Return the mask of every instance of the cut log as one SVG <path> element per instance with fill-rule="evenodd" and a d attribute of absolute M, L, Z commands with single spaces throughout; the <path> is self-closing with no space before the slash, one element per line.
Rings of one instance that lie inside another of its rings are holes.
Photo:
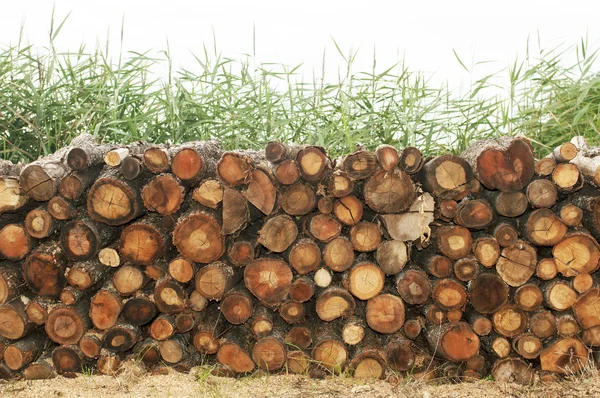
<path fill-rule="evenodd" d="M 562 375 L 577 374 L 585 368 L 589 355 L 589 351 L 578 338 L 565 338 L 557 341 L 552 345 L 543 350 L 540 354 L 540 361 L 542 370 L 555 372 Z"/>
<path fill-rule="evenodd" d="M 67 148 L 64 148 L 51 155 L 31 163 L 22 169 L 19 178 L 21 189 L 31 198 L 36 201 L 47 201 L 56 194 L 60 180 L 68 173 L 69 169 L 63 162 L 63 157 Z"/>
<path fill-rule="evenodd" d="M 100 171 L 99 169 L 90 169 L 83 171 L 73 171 L 66 175 L 60 182 L 58 187 L 58 191 L 65 199 L 70 200 L 79 199 L 95 179 Z"/>
<path fill-rule="evenodd" d="M 372 298 L 367 302 L 366 313 L 366 319 L 367 323 L 371 329 L 379 333 L 386 334 L 390 334 L 395 333 L 401 329 L 405 320 L 405 308 L 404 304 L 400 298 L 391 294 L 385 293 Z"/>
<path fill-rule="evenodd" d="M 529 327 L 531 331 L 538 337 L 543 339 L 551 336 L 556 333 L 556 320 L 553 314 L 549 311 L 543 310 L 539 310 L 530 317 L 529 322 Z"/>
<path fill-rule="evenodd" d="M 184 310 L 188 301 L 188 295 L 186 291 L 185 286 L 174 280 L 168 277 L 162 279 L 157 281 L 154 290 L 154 299 L 158 309 L 161 313 L 172 314 L 178 313 Z"/>
<path fill-rule="evenodd" d="M 513 350 L 526 359 L 534 359 L 538 357 L 543 348 L 543 344 L 541 340 L 536 336 L 530 333 L 526 333 L 513 338 Z"/>
<path fill-rule="evenodd" d="M 490 268 L 494 266 L 497 262 L 500 257 L 501 252 L 500 247 L 498 243 L 495 238 L 491 237 L 481 237 L 476 239 L 473 245 L 473 252 L 477 261 L 486 268 Z"/>
<path fill-rule="evenodd" d="M 56 373 L 54 367 L 51 357 L 47 354 L 45 354 L 36 361 L 32 363 L 24 369 L 23 373 L 23 377 L 27 380 L 42 380 L 51 379 L 56 377 Z"/>
<path fill-rule="evenodd" d="M 437 230 L 437 247 L 441 253 L 451 259 L 456 260 L 460 259 L 466 256 L 471 252 L 472 246 L 472 237 L 469 230 L 460 226 L 443 226 Z M 434 232 L 434 237 L 436 236 Z"/>
<path fill-rule="evenodd" d="M 253 261 L 256 257 L 258 253 L 257 243 L 243 240 L 237 240 L 229 246 L 227 254 L 229 259 L 232 264 L 238 267 L 244 267 Z"/>
<path fill-rule="evenodd" d="M 30 254 L 22 265 L 24 279 L 26 284 L 30 291 L 37 295 L 51 297 L 57 297 L 65 286 L 66 280 L 64 273 L 66 266 L 66 258 L 57 242 L 49 241 L 40 246 L 31 254 Z"/>
<path fill-rule="evenodd" d="M 89 329 L 81 338 L 78 345 L 82 353 L 88 358 L 92 359 L 96 359 L 99 357 L 102 350 L 102 342 L 105 332 L 94 329 Z"/>
<path fill-rule="evenodd" d="M 311 360 L 307 354 L 300 350 L 292 350 L 287 353 L 287 360 L 286 369 L 290 372 L 294 374 L 307 375 L 309 371 Z"/>
<path fill-rule="evenodd" d="M 56 307 L 48 314 L 48 318 L 45 324 L 45 330 L 49 338 L 55 342 L 62 345 L 77 344 L 85 333 L 92 325 L 88 312 L 90 307 L 90 300 L 81 300 L 73 306 L 66 306 L 62 305 Z"/>
<path fill-rule="evenodd" d="M 357 298 L 361 300 L 367 300 L 379 295 L 384 286 L 385 280 L 385 275 L 375 263 L 369 262 L 362 262 L 353 266 L 348 272 L 346 284 L 347 284 L 348 290 Z"/>
<path fill-rule="evenodd" d="M 159 350 L 161 358 L 167 363 L 173 365 L 184 361 L 188 358 L 193 355 L 190 346 L 189 339 L 189 335 L 185 334 L 177 334 L 170 339 L 159 342 Z"/>
<path fill-rule="evenodd" d="M 546 303 L 548 307 L 557 311 L 563 311 L 571 308 L 578 298 L 577 292 L 570 287 L 568 283 L 559 280 L 555 280 L 547 283 L 544 292 L 545 303 Z"/>
<path fill-rule="evenodd" d="M 99 178 L 94 182 L 87 195 L 87 209 L 89 214 L 92 219 L 112 226 L 117 226 L 125 224 L 129 222 L 141 214 L 143 210 L 143 205 L 139 193 L 141 188 L 138 181 L 124 181 L 120 179 L 115 169 L 106 169 L 101 173 Z"/>
<path fill-rule="evenodd" d="M 535 249 L 531 246 L 523 241 L 517 241 L 516 243 L 502 250 L 501 256 L 496 265 L 496 271 L 509 286 L 516 287 L 520 286 L 526 283 L 536 271 L 537 261 L 537 254 Z"/>
<path fill-rule="evenodd" d="M 236 190 L 227 187 L 224 188 L 222 218 L 223 221 L 222 226 L 222 233 L 225 235 L 229 235 L 234 234 L 245 227 L 250 220 L 250 210 L 248 204 L 248 202 L 241 193 Z"/>
<path fill-rule="evenodd" d="M 503 383 L 516 383 L 524 385 L 533 385 L 535 378 L 535 373 L 531 366 L 529 366 L 526 362 L 519 358 L 508 358 L 497 361 L 494 365 L 491 374 L 495 381 Z"/>
<path fill-rule="evenodd" d="M 202 182 L 192 193 L 192 199 L 204 206 L 208 207 L 212 209 L 216 209 L 223 200 L 223 192 L 224 190 L 219 181 L 212 179 L 207 179 Z"/>
<path fill-rule="evenodd" d="M 332 321 L 338 318 L 346 318 L 354 314 L 356 306 L 355 300 L 347 290 L 337 286 L 330 286 L 319 294 L 316 301 L 316 313 L 320 319 L 326 322 Z"/>
<path fill-rule="evenodd" d="M 45 209 L 43 205 L 42 207 L 32 210 L 26 215 L 24 222 L 24 226 L 27 233 L 32 237 L 38 239 L 42 239 L 47 237 L 54 233 L 59 227 L 60 223 L 55 220 Z"/>
<path fill-rule="evenodd" d="M 359 222 L 362 218 L 363 214 L 363 205 L 361 201 L 355 196 L 350 195 L 348 196 L 342 197 L 335 201 L 333 211 L 338 220 L 343 224 L 348 226 L 352 226 Z"/>
<path fill-rule="evenodd" d="M 318 240 L 322 242 L 329 242 L 340 235 L 341 231 L 341 225 L 334 217 L 330 215 L 319 214 L 310 218 L 308 222 L 308 233 L 313 237 Z"/>
<path fill-rule="evenodd" d="M 469 256 L 464 258 L 457 260 L 454 265 L 454 274 L 457 279 L 463 282 L 468 282 L 474 279 L 478 275 L 479 271 L 479 265 L 476 260 L 473 256 Z"/>
<path fill-rule="evenodd" d="M 288 214 L 294 216 L 301 216 L 309 213 L 314 209 L 317 202 L 315 192 L 309 185 L 301 183 L 296 183 L 285 190 L 282 195 L 281 200 L 281 208 Z"/>
<path fill-rule="evenodd" d="M 396 278 L 396 288 L 400 296 L 407 303 L 411 305 L 417 305 L 424 304 L 428 299 L 432 291 L 432 286 L 426 273 L 420 270 L 414 269 L 409 269 L 399 274 Z"/>
<path fill-rule="evenodd" d="M 244 282 L 249 291 L 264 305 L 271 308 L 279 306 L 285 299 L 289 292 L 293 277 L 291 269 L 284 261 L 274 258 L 259 258 L 254 261 L 244 268 Z"/>
<path fill-rule="evenodd" d="M 391 335 L 385 346 L 385 356 L 388 366 L 395 371 L 407 371 L 412 369 L 415 364 L 415 355 L 412 341 L 400 338 Z"/>
<path fill-rule="evenodd" d="M 222 262 L 214 262 L 199 269 L 195 277 L 195 288 L 200 294 L 208 300 L 213 300 L 220 301 L 227 292 L 241 280 L 242 276 L 241 270 L 238 268 L 234 268 Z"/>
<path fill-rule="evenodd" d="M 121 298 L 111 282 L 108 282 L 104 287 L 99 290 L 92 298 L 90 302 L 89 315 L 94 327 L 101 330 L 106 330 L 115 325 L 122 310 Z"/>
<path fill-rule="evenodd" d="M 245 347 L 251 346 L 248 343 L 250 335 L 246 328 L 242 326 L 238 326 L 232 328 L 224 335 L 216 356 L 219 363 L 228 367 L 235 373 L 248 373 L 254 371 L 255 365 L 251 357 Z"/>
<path fill-rule="evenodd" d="M 556 187 L 550 180 L 544 179 L 540 179 L 531 182 L 527 187 L 526 194 L 529 203 L 535 208 L 550 208 L 556 203 L 558 195 Z"/>
<path fill-rule="evenodd" d="M 336 237 L 328 243 L 323 251 L 323 260 L 329 269 L 336 272 L 343 272 L 349 269 L 354 262 L 355 256 L 353 247 L 351 242 L 344 237 Z M 381 262 L 379 262 L 379 263 L 381 267 Z"/>
<path fill-rule="evenodd" d="M 22 338 L 31 332 L 37 325 L 30 321 L 25 310 L 29 299 L 25 296 L 20 296 L 0 306 L 0 335 L 5 338 L 11 340 L 17 340 Z"/>
<path fill-rule="evenodd" d="M 491 139 L 479 141 L 470 146 L 466 151 L 462 153 L 461 157 L 471 164 L 480 182 L 487 188 L 492 190 L 496 189 L 506 192 L 522 190 L 531 180 L 535 170 L 535 162 L 533 149 L 529 141 L 523 138 L 504 137 L 497 139 Z"/>
<path fill-rule="evenodd" d="M 295 183 L 299 180 L 300 176 L 300 169 L 297 162 L 292 159 L 287 159 L 279 163 L 275 168 L 275 176 L 278 182 L 284 185 L 291 185 Z"/>
<path fill-rule="evenodd" d="M 600 317 L 597 316 L 600 310 L 600 288 L 593 288 L 580 296 L 573 305 L 573 314 L 583 329 L 589 329 L 593 327 L 600 326 Z"/>
<path fill-rule="evenodd" d="M 125 265 L 120 267 L 113 275 L 112 280 L 114 287 L 119 294 L 123 296 L 130 296 L 143 287 L 148 283 L 148 279 L 141 267 L 133 265 Z"/>
<path fill-rule="evenodd" d="M 600 247 L 594 238 L 584 233 L 567 234 L 565 238 L 553 247 L 552 252 L 558 270 L 562 275 L 567 277 L 574 276 L 580 273 L 591 273 L 597 270 L 600 265 Z"/>
<path fill-rule="evenodd" d="M 154 297 L 152 295 L 150 290 L 146 291 L 138 291 L 135 296 L 126 300 L 123 305 L 122 312 L 123 319 L 127 322 L 135 326 L 139 326 L 146 325 L 154 319 L 158 313 L 158 309 L 154 301 Z"/>
<path fill-rule="evenodd" d="M 171 164 L 171 169 L 174 175 L 178 177 L 184 184 L 195 184 L 204 177 L 213 174 L 215 169 L 215 161 L 219 158 L 221 151 L 216 142 L 212 141 L 208 142 L 193 142 L 169 148 L 169 155 L 172 159 Z"/>
<path fill-rule="evenodd" d="M 479 352 L 480 344 L 479 337 L 473 331 L 470 325 L 464 322 L 454 323 L 447 323 L 437 326 L 432 326 L 427 334 L 427 340 L 431 349 L 437 356 L 453 362 L 460 362 L 468 360 Z"/>
<path fill-rule="evenodd" d="M 63 345 L 54 349 L 52 353 L 52 359 L 54 367 L 57 373 L 65 376 L 66 377 L 76 377 L 74 376 L 69 376 L 77 373 L 81 373 L 84 367 L 87 363 L 86 359 L 77 345 Z"/>
<path fill-rule="evenodd" d="M 329 197 L 322 197 L 318 200 L 317 204 L 317 208 L 320 213 L 325 215 L 330 214 L 332 213 L 334 208 L 334 204 L 333 200 Z"/>
<path fill-rule="evenodd" d="M 257 306 L 254 311 L 254 314 L 249 323 L 250 328 L 252 332 L 257 338 L 261 338 L 267 336 L 272 332 L 273 328 L 273 312 L 269 309 L 262 306 Z"/>
<path fill-rule="evenodd" d="M 591 289 L 595 282 L 592 276 L 588 274 L 583 274 L 583 273 L 575 276 L 572 281 L 572 285 L 573 289 L 579 293 L 583 293 Z"/>
<path fill-rule="evenodd" d="M 560 315 L 556 318 L 557 330 L 559 336 L 564 337 L 574 337 L 578 335 L 582 331 L 577 321 L 571 314 L 566 313 Z"/>
<path fill-rule="evenodd" d="M 513 192 L 499 192 L 494 191 L 488 192 L 486 196 L 495 211 L 502 216 L 512 218 L 520 216 L 526 211 L 529 204 L 527 197 L 525 194 L 519 191 Z M 529 183 L 528 187 L 532 185 Z"/>
<path fill-rule="evenodd" d="M 425 191 L 429 192 L 434 196 L 441 199 L 460 199 L 469 192 L 473 190 L 475 179 L 472 169 L 465 160 L 457 156 L 448 154 L 437 157 L 430 160 L 425 163 L 419 175 L 419 179 L 422 183 Z"/>
<path fill-rule="evenodd" d="M 315 293 L 315 284 L 313 280 L 305 276 L 296 278 L 290 287 L 289 295 L 292 300 L 302 303 L 309 301 L 313 297 Z"/>
<path fill-rule="evenodd" d="M 255 343 L 252 349 L 252 359 L 257 366 L 262 369 L 268 371 L 276 371 L 282 368 L 287 363 L 287 351 L 285 343 L 283 339 L 277 331 L 273 334 L 262 338 Z"/>
<path fill-rule="evenodd" d="M 52 217 L 58 220 L 69 220 L 73 218 L 77 215 L 77 211 L 75 207 L 72 202 L 70 202 L 59 196 L 55 196 L 48 201 L 47 206 L 48 211 Z"/>
<path fill-rule="evenodd" d="M 384 170 L 389 171 L 393 170 L 398 165 L 400 161 L 400 157 L 396 148 L 390 145 L 384 144 L 377 146 L 375 154 L 379 163 Z M 410 168 L 414 167 L 418 160 L 416 155 L 408 156 L 413 151 L 405 149 L 407 153 L 407 159 L 403 163 L 403 165 Z M 415 148 L 411 147 L 411 149 L 417 149 Z M 422 162 L 422 155 L 421 160 Z"/>
<path fill-rule="evenodd" d="M 355 250 L 361 252 L 370 252 L 376 250 L 382 239 L 382 234 L 377 224 L 365 221 L 361 221 L 356 224 L 350 229 L 349 234 L 350 240 Z"/>
<path fill-rule="evenodd" d="M 171 215 L 178 211 L 183 203 L 185 190 L 176 177 L 170 174 L 163 174 L 155 177 L 146 184 L 142 190 L 141 195 L 144 205 L 149 211 L 157 212 L 162 215 Z"/>
<path fill-rule="evenodd" d="M 468 298 L 467 293 L 463 285 L 452 279 L 443 279 L 437 281 L 434 285 L 432 293 L 432 298 L 439 307 L 445 310 L 450 310 L 462 308 L 467 302 Z"/>
<path fill-rule="evenodd" d="M 377 262 L 381 270 L 387 275 L 395 275 L 401 272 L 408 260 L 408 250 L 406 245 L 404 242 L 395 240 L 387 240 L 380 243 L 377 248 L 376 257 Z"/>
<path fill-rule="evenodd" d="M 559 191 L 565 193 L 569 193 L 577 191 L 583 187 L 584 183 L 583 177 L 580 172 L 578 167 L 574 164 L 568 163 L 564 163 L 557 166 L 552 173 L 552 180 L 557 187 Z"/>
<path fill-rule="evenodd" d="M 479 275 L 469 283 L 469 287 L 470 303 L 477 312 L 484 314 L 490 314 L 497 311 L 508 301 L 509 293 L 509 288 L 505 282 L 495 273 L 486 272 Z M 460 290 L 442 290 L 441 295 L 447 291 L 453 293 Z"/>
<path fill-rule="evenodd" d="M 367 326 L 363 317 L 352 316 L 343 323 L 342 329 L 342 339 L 347 345 L 354 346 L 360 343 L 363 339 L 365 335 Z"/>
<path fill-rule="evenodd" d="M 385 213 L 397 213 L 408 209 L 413 202 L 416 196 L 416 190 L 414 184 L 406 172 L 397 168 L 389 172 L 382 170 L 377 172 L 364 184 L 364 196 L 365 202 L 373 211 Z"/>
<path fill-rule="evenodd" d="M 307 326 L 305 323 L 301 325 L 296 325 L 289 329 L 285 336 L 285 340 L 286 344 L 292 348 L 303 349 L 307 349 L 311 346 L 312 342 L 312 327 Z"/>
<path fill-rule="evenodd" d="M 60 241 L 66 256 L 75 261 L 85 261 L 90 260 L 96 257 L 100 249 L 111 241 L 114 237 L 114 230 L 106 225 L 92 221 L 87 216 L 83 216 L 69 222 L 61 229 L 60 236 Z"/>
<path fill-rule="evenodd" d="M 495 331 L 506 337 L 513 337 L 523 333 L 527 326 L 527 315 L 519 308 L 515 305 L 511 304 L 506 304 L 493 314 L 492 321 Z"/>
<path fill-rule="evenodd" d="M 158 341 L 163 341 L 168 339 L 173 336 L 176 332 L 175 315 L 170 315 L 162 314 L 157 317 L 152 323 L 149 328 L 149 333 L 152 338 Z"/>
<path fill-rule="evenodd" d="M 26 287 L 22 275 L 22 273 L 18 267 L 9 262 L 0 262 L 0 304 L 3 304 L 24 293 Z"/>
<path fill-rule="evenodd" d="M 524 236 L 526 236 L 529 242 L 535 245 L 542 246 L 553 246 L 562 240 L 567 232 L 568 228 L 550 209 L 538 209 L 529 214 L 523 221 Z"/>
<path fill-rule="evenodd" d="M 496 225 L 493 231 L 494 238 L 495 238 L 500 246 L 504 248 L 513 245 L 518 241 L 519 235 L 518 231 L 516 230 L 514 226 L 506 222 L 501 222 Z"/>
<path fill-rule="evenodd" d="M 228 291 L 224 296 L 220 304 L 220 310 L 226 320 L 233 325 L 240 325 L 244 323 L 252 316 L 253 310 L 253 302 L 250 293 L 242 286 L 238 286 L 233 289 Z"/>
<path fill-rule="evenodd" d="M 277 190 L 273 183 L 271 174 L 265 169 L 257 168 L 252 171 L 252 177 L 247 189 L 243 192 L 243 196 L 262 213 L 268 216 L 273 212 L 276 203 L 277 195 Z"/>
<path fill-rule="evenodd" d="M 530 283 L 522 286 L 517 289 L 514 294 L 514 301 L 517 306 L 522 310 L 531 312 L 537 310 L 543 302 L 544 298 L 543 294 L 540 288 L 536 284 Z"/>
<path fill-rule="evenodd" d="M 67 273 L 66 277 L 69 284 L 79 290 L 85 290 L 102 281 L 108 273 L 109 269 L 103 265 L 97 260 L 91 260 L 91 261 L 75 263 L 71 269 Z"/>
<path fill-rule="evenodd" d="M 9 224 L 0 229 L 0 258 L 4 258 L 13 261 L 18 261 L 24 258 L 33 248 L 33 242 L 30 238 L 24 226 L 17 224 Z"/>
<path fill-rule="evenodd" d="M 328 193 L 332 196 L 336 198 L 343 197 L 349 195 L 353 192 L 354 188 L 354 181 L 344 172 L 339 170 L 335 170 L 331 175 L 328 180 L 327 187 Z"/>
<path fill-rule="evenodd" d="M 300 173 L 303 179 L 311 183 L 316 183 L 322 180 L 323 177 L 331 167 L 331 162 L 324 149 L 316 146 L 308 146 L 298 152 L 296 160 L 300 169 Z"/>
<path fill-rule="evenodd" d="M 99 262 L 108 267 L 115 268 L 121 265 L 121 259 L 117 250 L 117 246 L 116 245 L 112 246 L 106 247 L 100 250 L 98 255 Z"/>
<path fill-rule="evenodd" d="M 424 251 L 423 255 L 417 255 L 416 262 L 431 275 L 437 278 L 446 278 L 453 274 L 453 267 L 454 263 L 448 257 L 436 254 L 430 254 Z"/>
<path fill-rule="evenodd" d="M 334 324 L 326 324 L 315 330 L 315 343 L 312 350 L 312 357 L 318 367 L 334 374 L 341 374 L 345 369 L 348 359 L 348 352 L 340 336 L 340 331 L 336 329 Z"/>
<path fill-rule="evenodd" d="M 353 153 L 346 156 L 341 163 L 341 168 L 352 180 L 363 180 L 371 176 L 377 168 L 377 158 L 375 154 L 357 147 L 357 149 Z"/>
<path fill-rule="evenodd" d="M 582 209 L 572 204 L 568 203 L 560 207 L 560 211 L 558 215 L 565 224 L 570 227 L 579 227 L 582 223 L 584 214 Z"/>
<path fill-rule="evenodd" d="M 220 258 L 225 253 L 225 246 L 221 228 L 217 220 L 212 216 L 203 212 L 193 212 L 185 216 L 182 216 L 173 232 L 173 243 L 181 254 L 187 258 L 193 261 L 207 264 Z"/>
<path fill-rule="evenodd" d="M 400 168 L 401 168 L 409 174 L 414 174 L 418 173 L 421 169 L 424 163 L 424 159 L 423 155 L 419 149 L 414 147 L 405 147 L 402 152 L 398 164 Z M 383 164 L 380 158 L 380 162 L 383 166 Z M 385 166 L 384 169 L 389 170 L 385 168 Z"/>
<path fill-rule="evenodd" d="M 279 215 L 267 220 L 259 232 L 258 242 L 271 251 L 278 253 L 285 251 L 294 241 L 298 234 L 298 229 L 295 223 L 291 217 L 286 215 Z"/>
<path fill-rule="evenodd" d="M 332 275 L 327 269 L 323 268 L 319 268 L 314 274 L 314 278 L 315 285 L 321 288 L 326 288 L 331 284 L 332 280 L 333 280 Z"/>
<path fill-rule="evenodd" d="M 494 212 L 488 202 L 482 199 L 475 200 L 464 200 L 459 205 L 457 215 L 453 221 L 457 224 L 470 229 L 483 229 L 492 224 L 495 219 Z"/>
<path fill-rule="evenodd" d="M 556 277 L 558 272 L 555 260 L 552 258 L 544 258 L 539 261 L 536 268 L 536 275 L 539 279 L 544 280 L 550 280 Z"/>
<path fill-rule="evenodd" d="M 0 175 L 0 214 L 7 212 L 15 211 L 24 207 L 29 201 L 29 197 L 21 187 L 18 179 L 7 176 Z"/>
<path fill-rule="evenodd" d="M 192 342 L 196 350 L 197 351 L 202 354 L 216 354 L 220 345 L 219 338 L 225 329 L 225 323 L 221 320 L 217 311 L 207 311 L 206 316 L 199 321 L 194 332 L 192 334 Z"/>
<path fill-rule="evenodd" d="M 291 267 L 300 275 L 307 274 L 316 270 L 321 263 L 321 250 L 317 244 L 312 240 L 304 237 L 294 244 L 289 252 L 288 260 Z"/>

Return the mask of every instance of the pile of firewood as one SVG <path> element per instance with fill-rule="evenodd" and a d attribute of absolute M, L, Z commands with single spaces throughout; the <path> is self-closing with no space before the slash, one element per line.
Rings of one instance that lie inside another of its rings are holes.
<path fill-rule="evenodd" d="M 269 143 L 263 151 L 224 151 L 216 141 L 167 146 L 138 142 L 128 145 L 98 144 L 85 134 L 54 154 L 25 165 L 0 162 L 0 377 L 34 379 L 73 374 L 87 367 L 104 374 L 116 373 L 122 360 L 132 357 L 151 368 L 170 366 L 184 372 L 200 364 L 213 364 L 218 374 L 242 374 L 258 370 L 307 374 L 316 377 L 345 371 L 357 377 L 381 378 L 395 371 L 426 379 L 444 377 L 454 380 L 485 377 L 526 383 L 579 373 L 594 359 L 591 348 L 600 345 L 600 282 L 596 272 L 600 266 L 600 150 L 589 147 L 580 137 L 557 148 L 550 156 L 536 161 L 530 142 L 521 138 L 480 141 L 461 154 L 424 158 L 419 150 L 410 146 L 401 151 L 384 144 L 373 153 L 360 147 L 342 159 L 331 159 L 322 147 Z"/>

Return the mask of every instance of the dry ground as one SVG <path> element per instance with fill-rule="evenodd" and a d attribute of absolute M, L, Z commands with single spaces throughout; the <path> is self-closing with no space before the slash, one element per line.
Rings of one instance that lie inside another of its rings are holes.
<path fill-rule="evenodd" d="M 0 397 L 36 398 L 41 397 L 82 397 L 97 398 L 106 396 L 115 397 L 158 397 L 163 398 L 174 397 L 178 398 L 189 397 L 296 397 L 300 398 L 321 397 L 407 397 L 411 398 L 464 397 L 488 398 L 501 397 L 600 397 L 600 376 L 558 383 L 539 384 L 531 387 L 487 381 L 453 384 L 410 382 L 393 383 L 384 381 L 367 382 L 341 376 L 320 380 L 295 375 L 253 376 L 236 379 L 211 376 L 206 372 L 201 373 L 193 371 L 189 374 L 183 374 L 172 371 L 167 375 L 149 375 L 133 367 L 127 369 L 117 377 L 81 375 L 74 379 L 60 377 L 50 380 L 4 382 L 0 384 Z"/>

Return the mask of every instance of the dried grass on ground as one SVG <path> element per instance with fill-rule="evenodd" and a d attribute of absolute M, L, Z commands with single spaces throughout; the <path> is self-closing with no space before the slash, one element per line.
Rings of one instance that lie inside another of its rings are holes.
<path fill-rule="evenodd" d="M 150 376 L 134 366 L 129 365 L 118 377 L 81 375 L 73 379 L 59 377 L 51 380 L 29 381 L 13 381 L 0 384 L 0 394 L 3 398 L 64 397 L 155 397 L 165 398 L 204 397 L 216 398 L 221 397 L 296 397 L 300 398 L 321 397 L 407 397 L 411 398 L 464 397 L 490 398 L 499 397 L 591 397 L 600 396 L 600 376 L 596 376 L 558 383 L 544 383 L 529 387 L 513 384 L 499 383 L 485 380 L 458 384 L 426 383 L 406 381 L 395 383 L 384 381 L 363 381 L 342 376 L 319 380 L 296 375 L 252 376 L 236 379 L 211 376 L 205 370 L 196 370 L 188 374 L 181 374 L 171 370 L 167 375 Z"/>

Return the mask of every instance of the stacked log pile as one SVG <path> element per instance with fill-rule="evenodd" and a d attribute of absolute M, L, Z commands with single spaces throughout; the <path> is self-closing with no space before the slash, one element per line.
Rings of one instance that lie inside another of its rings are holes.
<path fill-rule="evenodd" d="M 593 357 L 590 350 L 600 344 L 600 286 L 597 271 L 600 265 L 600 150 L 590 147 L 579 137 L 558 147 L 550 156 L 536 161 L 529 141 L 519 137 L 477 142 L 460 156 L 450 155 L 426 158 L 412 146 L 400 151 L 386 144 L 371 152 L 360 147 L 342 159 L 331 159 L 322 147 L 269 143 L 263 152 L 222 150 L 216 142 L 193 142 L 181 145 L 155 145 L 139 142 L 128 145 L 96 144 L 89 135 L 81 135 L 68 147 L 27 165 L 0 162 L 0 377 L 35 379 L 78 373 L 86 366 L 104 374 L 114 374 L 123 360 L 132 357 L 151 368 L 167 365 L 184 372 L 201 363 L 215 365 L 220 374 L 244 374 L 257 370 L 308 374 L 315 377 L 344 372 L 360 377 L 382 378 L 394 371 L 426 379 L 444 377 L 454 380 L 492 375 L 495 379 L 525 383 L 581 372 Z"/>

